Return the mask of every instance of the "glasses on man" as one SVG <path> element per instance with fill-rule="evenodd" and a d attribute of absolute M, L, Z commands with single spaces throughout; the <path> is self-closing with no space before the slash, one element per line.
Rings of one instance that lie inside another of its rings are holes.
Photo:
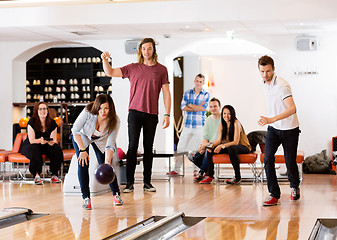
<path fill-rule="evenodd" d="M 47 111 L 49 109 L 47 108 L 38 108 L 39 111 Z"/>

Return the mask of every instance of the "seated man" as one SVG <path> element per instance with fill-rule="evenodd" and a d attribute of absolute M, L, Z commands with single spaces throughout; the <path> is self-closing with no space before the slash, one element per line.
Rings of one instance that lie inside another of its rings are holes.
<path fill-rule="evenodd" d="M 211 142 L 217 139 L 218 131 L 218 127 L 220 123 L 221 120 L 220 115 L 220 109 L 221 105 L 219 100 L 216 98 L 212 98 L 210 101 L 209 105 L 209 109 L 211 113 L 211 115 L 206 119 L 205 124 L 203 131 L 203 141 L 199 148 L 197 153 L 193 156 L 189 155 L 189 159 L 198 167 L 200 168 L 200 170 L 198 174 L 194 179 L 195 183 L 201 181 L 204 177 L 204 176 L 207 171 L 207 158 L 205 157 L 207 153 L 206 148 Z"/>

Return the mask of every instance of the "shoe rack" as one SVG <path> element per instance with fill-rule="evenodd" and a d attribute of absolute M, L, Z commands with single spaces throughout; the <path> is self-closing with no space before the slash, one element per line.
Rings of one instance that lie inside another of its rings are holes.
<path fill-rule="evenodd" d="M 75 48 L 50 48 L 38 54 L 29 60 L 26 65 L 26 103 L 33 103 L 42 100 L 46 102 L 60 103 L 64 102 L 75 103 L 87 103 L 94 100 L 97 95 L 103 93 L 109 93 L 111 90 L 111 78 L 105 76 L 100 57 L 101 51 L 91 47 L 77 47 Z"/>

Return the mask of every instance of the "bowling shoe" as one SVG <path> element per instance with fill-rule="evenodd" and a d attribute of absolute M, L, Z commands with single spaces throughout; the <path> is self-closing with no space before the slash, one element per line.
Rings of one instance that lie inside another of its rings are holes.
<path fill-rule="evenodd" d="M 132 183 L 127 183 L 126 187 L 123 189 L 123 193 L 129 193 L 134 191 L 134 187 Z"/>
<path fill-rule="evenodd" d="M 227 183 L 225 184 L 234 185 L 240 184 L 242 180 L 240 179 L 241 180 L 236 180 L 235 176 L 234 178 L 230 179 L 227 179 L 225 182 Z"/>
<path fill-rule="evenodd" d="M 156 190 L 154 186 L 150 183 L 144 183 L 144 188 L 143 186 L 144 191 L 152 192 L 156 192 Z"/>
<path fill-rule="evenodd" d="M 298 188 L 291 188 L 291 201 L 295 201 L 299 199 L 300 197 L 300 189 Z"/>
<path fill-rule="evenodd" d="M 82 208 L 87 210 L 91 210 L 92 208 L 91 203 L 91 199 L 89 198 L 85 198 L 84 200 L 83 198 L 83 203 Z"/>
<path fill-rule="evenodd" d="M 267 201 L 264 202 L 263 206 L 272 206 L 277 205 L 279 204 L 278 199 L 271 196 L 270 196 Z"/>
<path fill-rule="evenodd" d="M 208 176 L 204 176 L 206 177 L 201 181 L 198 183 L 203 184 L 209 184 L 213 182 L 213 178 Z"/>
<path fill-rule="evenodd" d="M 54 183 L 59 183 L 62 181 L 55 175 L 54 174 L 51 178 L 51 182 Z"/>
<path fill-rule="evenodd" d="M 114 197 L 114 205 L 117 206 L 123 205 L 123 200 L 122 200 L 120 195 L 117 193 Z"/>
<path fill-rule="evenodd" d="M 34 181 L 36 185 L 42 185 L 43 183 L 40 177 L 40 176 L 36 177 L 35 177 Z"/>

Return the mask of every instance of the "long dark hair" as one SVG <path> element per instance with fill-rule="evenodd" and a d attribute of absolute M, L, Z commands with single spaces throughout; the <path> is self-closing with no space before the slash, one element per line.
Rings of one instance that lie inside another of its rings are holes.
<path fill-rule="evenodd" d="M 117 117 L 114 103 L 111 97 L 112 96 L 110 96 L 106 94 L 99 94 L 94 101 L 88 104 L 86 108 L 88 111 L 89 112 L 94 115 L 98 115 L 99 114 L 100 106 L 105 103 L 108 103 L 109 107 L 108 119 L 106 128 L 108 129 L 108 133 L 110 134 L 115 128 L 117 123 Z"/>
<path fill-rule="evenodd" d="M 229 141 L 233 141 L 234 139 L 234 124 L 237 119 L 236 116 L 235 109 L 230 105 L 226 105 L 222 108 L 221 115 L 221 121 L 223 129 L 222 130 L 222 140 L 225 140 L 227 135 L 227 127 L 228 129 L 227 122 L 224 120 L 223 115 L 224 109 L 228 109 L 231 115 L 230 121 L 229 132 L 228 130 Z"/>
<path fill-rule="evenodd" d="M 50 127 L 52 120 L 50 116 L 50 114 L 48 106 L 46 102 L 38 102 L 34 105 L 32 119 L 34 119 L 34 126 L 33 126 L 35 130 L 37 130 L 41 132 L 43 132 L 44 128 L 43 130 L 42 126 L 38 113 L 39 106 L 42 104 L 46 105 L 47 109 L 47 114 L 45 122 L 45 129 L 48 129 Z"/>

